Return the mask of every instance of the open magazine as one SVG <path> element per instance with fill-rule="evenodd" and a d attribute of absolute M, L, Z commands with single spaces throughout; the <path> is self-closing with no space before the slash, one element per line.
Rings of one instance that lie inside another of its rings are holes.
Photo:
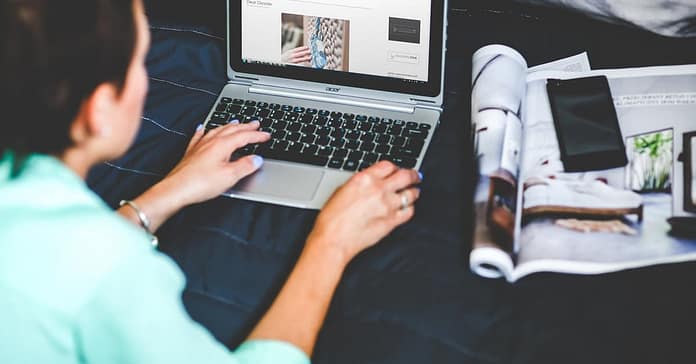
<path fill-rule="evenodd" d="M 472 270 L 482 276 L 492 278 L 505 277 L 510 283 L 535 272 L 596 274 L 659 264 L 696 260 L 696 239 L 671 235 L 668 218 L 690 215 L 685 191 L 690 190 L 685 177 L 693 167 L 682 162 L 687 139 L 696 129 L 696 65 L 591 71 L 588 55 L 583 54 L 532 68 L 528 67 L 524 57 L 512 48 L 493 44 L 477 51 L 473 59 L 472 117 L 480 175 L 480 180 L 475 200 L 477 221 L 470 263 Z M 562 162 L 546 86 L 547 79 L 569 79 L 599 75 L 608 77 L 629 162 L 626 167 L 582 173 L 566 173 Z"/>

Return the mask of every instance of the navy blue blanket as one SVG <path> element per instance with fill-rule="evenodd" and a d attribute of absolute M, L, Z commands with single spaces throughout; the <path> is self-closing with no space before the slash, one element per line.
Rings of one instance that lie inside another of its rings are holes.
<path fill-rule="evenodd" d="M 415 220 L 395 231 L 379 245 L 361 254 L 349 267 L 336 292 L 313 359 L 317 363 L 414 363 L 667 362 L 688 359 L 691 334 L 682 337 L 674 332 L 696 329 L 696 271 L 693 264 L 659 267 L 595 277 L 578 277 L 550 274 L 535 275 L 514 285 L 476 277 L 468 270 L 473 165 L 469 141 L 469 113 L 470 55 L 477 47 L 490 42 L 506 42 L 524 51 L 532 64 L 568 55 L 585 48 L 598 49 L 599 63 L 624 62 L 621 58 L 610 58 L 600 51 L 611 46 L 571 32 L 562 39 L 553 38 L 533 17 L 454 8 L 450 21 L 450 50 L 448 54 L 446 110 L 423 166 L 424 182 Z M 189 279 L 183 301 L 193 318 L 205 325 L 220 341 L 233 348 L 241 342 L 270 305 L 292 267 L 313 224 L 317 212 L 221 198 L 182 210 L 158 231 L 163 251 L 176 261 Z M 135 197 L 164 176 L 180 158 L 196 126 L 202 122 L 226 80 L 222 37 L 194 27 L 153 25 L 153 47 L 149 55 L 150 90 L 140 132 L 132 148 L 123 158 L 97 167 L 91 172 L 88 183 L 113 207 L 119 200 Z M 510 41 L 510 29 L 496 31 L 496 24 L 515 23 L 530 34 Z M 646 36 L 661 47 L 669 47 L 671 43 Z M 658 56 L 651 54 L 641 60 L 650 63 Z"/>

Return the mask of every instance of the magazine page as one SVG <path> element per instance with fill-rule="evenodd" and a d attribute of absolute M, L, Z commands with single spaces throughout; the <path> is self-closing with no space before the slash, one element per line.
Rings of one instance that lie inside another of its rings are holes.
<path fill-rule="evenodd" d="M 500 45 L 490 45 L 482 48 L 476 52 L 473 59 L 472 112 L 480 174 L 480 180 L 475 201 L 477 221 L 473 247 L 470 259 L 471 268 L 481 276 L 496 278 L 511 275 L 514 266 L 513 259 L 515 227 L 518 223 L 517 205 L 518 195 L 517 181 L 522 133 L 522 123 L 521 118 L 526 90 L 526 80 L 530 71 L 524 58 L 514 49 Z M 535 67 L 534 71 L 550 70 L 565 71 L 581 70 L 589 71 L 589 60 L 586 53 Z"/>
<path fill-rule="evenodd" d="M 523 138 L 523 156 L 520 169 L 522 217 L 517 253 L 517 266 L 509 280 L 513 281 L 531 273 L 546 271 L 585 274 L 597 274 L 658 264 L 696 260 L 696 240 L 670 235 L 669 217 L 687 215 L 686 177 L 685 170 L 692 168 L 679 160 L 685 145 L 684 136 L 696 130 L 696 65 L 588 72 L 581 76 L 604 75 L 608 77 L 629 162 L 625 168 L 579 173 L 564 173 L 546 87 L 546 78 L 575 78 L 577 74 L 553 75 L 542 72 L 530 75 L 525 106 Z M 589 214 L 533 213 L 535 208 L 544 204 L 591 208 L 600 206 L 616 212 L 613 218 L 597 218 Z"/>

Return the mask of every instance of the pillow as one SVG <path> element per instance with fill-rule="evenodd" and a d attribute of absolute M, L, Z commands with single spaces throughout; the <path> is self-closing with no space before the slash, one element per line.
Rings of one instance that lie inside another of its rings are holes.
<path fill-rule="evenodd" d="M 615 0 L 611 1 L 605 0 L 515 0 L 540 5 L 549 5 L 574 9 L 592 16 L 618 23 L 628 23 L 665 36 L 685 37 L 696 36 L 696 0 Z"/>

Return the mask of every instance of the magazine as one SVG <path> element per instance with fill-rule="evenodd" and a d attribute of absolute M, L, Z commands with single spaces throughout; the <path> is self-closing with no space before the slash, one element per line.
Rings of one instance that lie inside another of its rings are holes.
<path fill-rule="evenodd" d="M 477 51 L 473 59 L 472 119 L 480 178 L 475 200 L 476 226 L 470 260 L 471 270 L 482 276 L 492 278 L 505 277 L 510 283 L 535 272 L 552 272 L 582 274 L 598 274 L 653 265 L 696 260 L 696 238 L 672 234 L 668 218 L 693 216 L 690 206 L 694 198 L 690 193 L 695 167 L 682 153 L 691 153 L 689 145 L 696 142 L 688 137 L 696 130 L 696 65 L 607 70 L 592 70 L 586 53 L 529 69 L 522 55 L 512 48 L 493 44 Z M 568 173 L 564 171 L 546 86 L 547 79 L 570 79 L 600 75 L 607 76 L 629 162 L 626 167 L 581 173 Z"/>

